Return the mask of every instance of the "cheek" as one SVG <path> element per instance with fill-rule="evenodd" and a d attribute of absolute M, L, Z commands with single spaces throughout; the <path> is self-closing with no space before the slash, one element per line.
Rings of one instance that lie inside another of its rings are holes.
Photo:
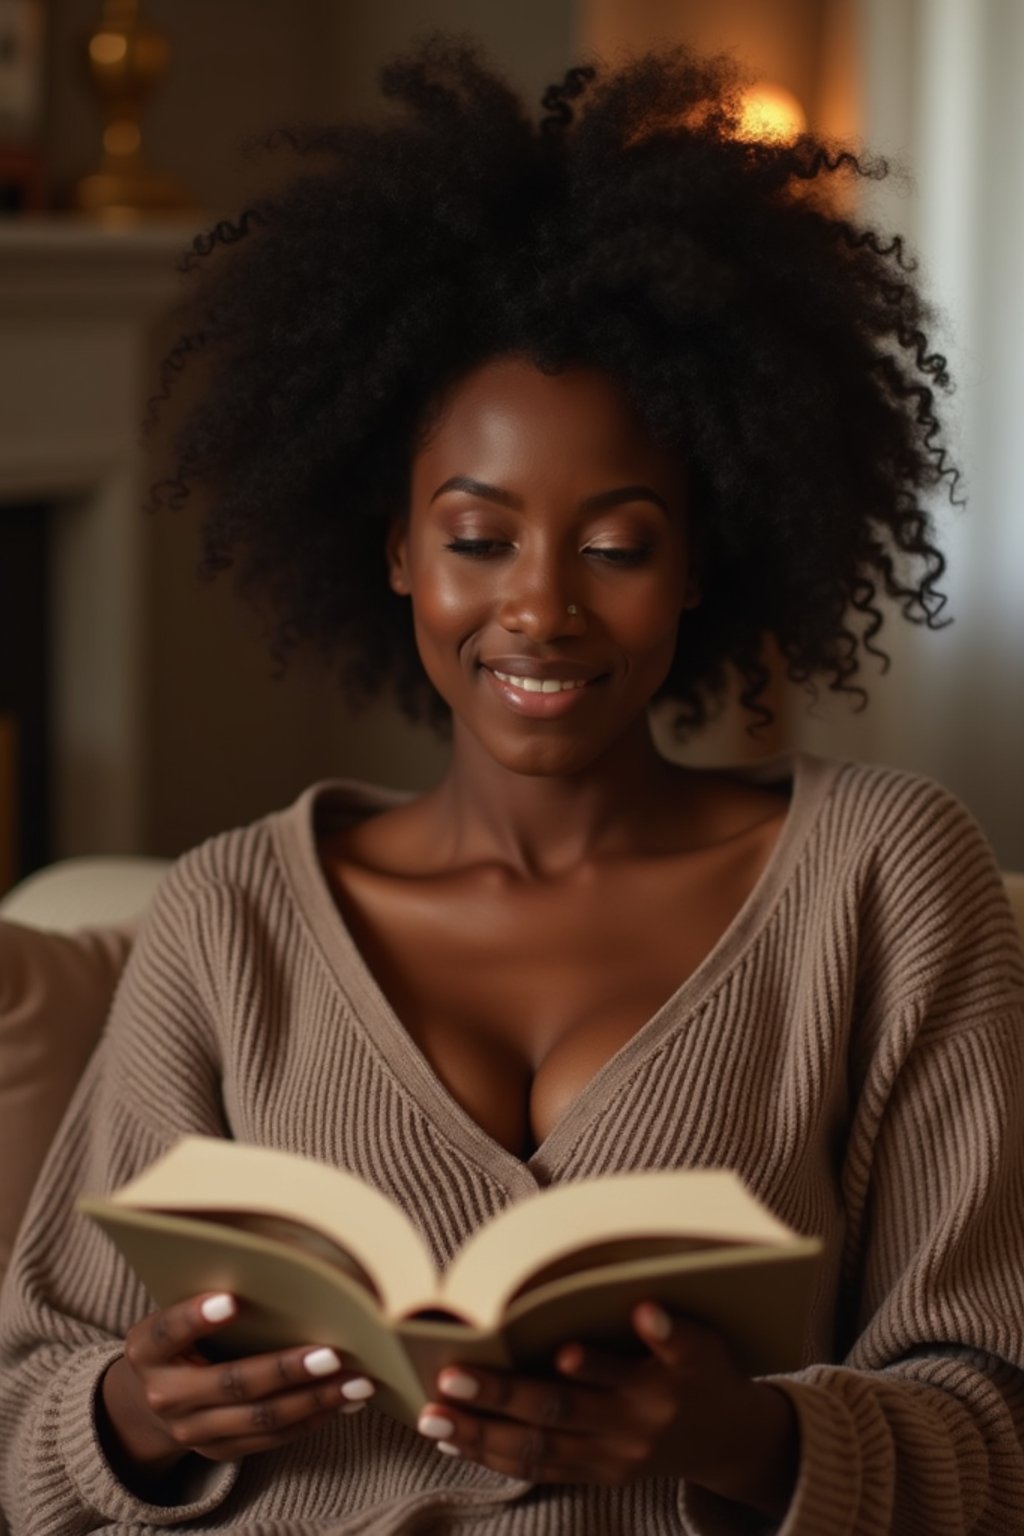
<path fill-rule="evenodd" d="M 411 596 L 417 628 L 426 634 L 436 632 L 449 638 L 473 623 L 484 607 L 483 596 L 475 591 L 472 583 L 458 580 L 453 574 L 442 569 L 433 571 L 423 580 L 413 582 Z"/>
<path fill-rule="evenodd" d="M 432 562 L 411 565 L 410 595 L 417 646 L 423 663 L 432 681 L 442 694 L 446 693 L 444 678 L 460 655 L 463 646 L 477 634 L 487 619 L 489 597 L 485 581 L 468 579 L 471 574 L 461 570 L 454 563 Z"/>
<path fill-rule="evenodd" d="M 682 578 L 673 571 L 668 573 L 655 573 L 642 592 L 635 588 L 630 595 L 630 602 L 623 607 L 621 618 L 623 638 L 639 652 L 646 650 L 659 651 L 665 647 L 674 648 L 680 621 L 685 610 Z"/>

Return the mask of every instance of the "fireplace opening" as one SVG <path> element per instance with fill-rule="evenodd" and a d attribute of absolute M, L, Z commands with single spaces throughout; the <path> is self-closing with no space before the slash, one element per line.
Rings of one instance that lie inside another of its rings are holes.
<path fill-rule="evenodd" d="M 0 764 L 0 891 L 52 860 L 51 749 L 49 718 L 51 675 L 48 603 L 52 514 L 46 503 L 0 504 L 0 752 L 4 760 Z"/>

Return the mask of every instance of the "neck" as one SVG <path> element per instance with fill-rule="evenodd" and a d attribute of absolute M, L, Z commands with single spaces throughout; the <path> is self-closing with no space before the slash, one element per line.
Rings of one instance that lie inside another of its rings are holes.
<path fill-rule="evenodd" d="M 452 759 L 446 775 L 433 793 L 436 807 L 451 833 L 450 857 L 454 864 L 495 863 L 525 878 L 551 878 L 565 874 L 598 857 L 633 852 L 649 846 L 658 815 L 669 795 L 677 795 L 680 770 L 659 755 L 644 717 L 596 762 L 577 772 L 563 775 L 525 775 L 498 764 L 468 732 L 455 725 Z"/>

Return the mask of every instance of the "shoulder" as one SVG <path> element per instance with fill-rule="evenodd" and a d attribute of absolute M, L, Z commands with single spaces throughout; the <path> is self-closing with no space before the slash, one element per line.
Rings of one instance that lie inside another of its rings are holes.
<path fill-rule="evenodd" d="M 349 821 L 404 804 L 408 797 L 399 791 L 347 779 L 319 780 L 303 789 L 292 802 L 251 821 L 217 833 L 176 857 L 157 892 L 164 904 L 194 903 L 230 891 L 255 897 L 281 879 L 283 867 L 314 850 L 318 837 Z"/>
<path fill-rule="evenodd" d="M 802 751 L 759 762 L 735 773 L 742 784 L 760 790 L 789 790 L 789 844 L 798 846 L 823 875 L 837 877 L 860 868 L 873 868 L 879 876 L 896 876 L 901 871 L 928 868 L 935 874 L 968 854 L 991 872 L 996 868 L 994 855 L 976 818 L 953 792 L 932 778 L 888 765 L 827 757 Z"/>
<path fill-rule="evenodd" d="M 141 923 L 136 948 L 175 948 L 190 957 L 192 964 L 219 974 L 271 952 L 280 953 L 297 944 L 327 900 L 318 845 L 336 827 L 370 818 L 410 798 L 405 793 L 352 780 L 318 780 L 301 791 L 293 801 L 247 823 L 221 831 L 181 854 L 166 872 Z"/>
<path fill-rule="evenodd" d="M 863 861 L 875 877 L 900 892 L 904 900 L 914 901 L 917 884 L 926 878 L 935 889 L 962 884 L 967 877 L 989 885 L 1000 880 L 996 857 L 975 815 L 951 790 L 928 776 L 880 764 L 809 759 L 811 773 L 817 773 L 825 783 L 821 816 L 827 828 L 852 859 Z"/>
<path fill-rule="evenodd" d="M 1024 995 L 1024 964 L 1019 935 L 995 854 L 975 816 L 951 790 L 926 776 L 880 765 L 848 762 L 827 764 L 818 759 L 813 767 L 831 779 L 820 813 L 818 859 L 834 861 L 839 892 L 835 921 L 855 929 L 862 1001 L 883 998 L 888 1009 L 907 1003 L 926 1004 L 934 1023 L 972 1017 Z"/>
<path fill-rule="evenodd" d="M 260 913 L 280 912 L 291 898 L 290 866 L 300 863 L 303 849 L 313 847 L 313 825 L 321 803 L 331 805 L 344 798 L 344 781 L 319 781 L 303 790 L 292 802 L 245 823 L 216 833 L 176 857 L 164 875 L 140 926 L 139 942 L 156 935 L 206 935 L 207 939 L 230 931 Z"/>
<path fill-rule="evenodd" d="M 868 816 L 888 833 L 905 830 L 912 836 L 917 831 L 936 822 L 957 822 L 971 827 L 976 835 L 983 836 L 973 815 L 952 791 L 933 778 L 914 772 L 883 764 L 859 761 L 826 759 L 803 755 L 803 761 L 829 781 L 830 799 L 847 817 Z"/>
<path fill-rule="evenodd" d="M 212 916 L 213 908 L 232 896 L 258 897 L 262 888 L 278 879 L 274 832 L 275 815 L 268 815 L 248 824 L 218 833 L 183 853 L 174 860 L 157 889 L 147 917 L 167 917 L 202 911 Z"/>

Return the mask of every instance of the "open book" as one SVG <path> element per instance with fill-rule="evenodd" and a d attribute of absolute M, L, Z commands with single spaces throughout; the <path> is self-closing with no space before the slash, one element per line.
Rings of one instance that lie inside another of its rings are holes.
<path fill-rule="evenodd" d="M 161 1307 L 207 1290 L 228 1290 L 241 1300 L 238 1316 L 216 1334 L 221 1358 L 299 1344 L 329 1345 L 356 1356 L 361 1368 L 380 1383 L 374 1403 L 409 1425 L 435 1392 L 436 1374 L 445 1364 L 462 1362 L 550 1375 L 558 1347 L 574 1340 L 644 1354 L 629 1317 L 635 1303 L 648 1298 L 715 1323 L 728 1335 L 742 1367 L 755 1374 L 797 1367 L 820 1240 L 800 1237 L 770 1214 L 731 1172 L 718 1169 L 624 1173 L 552 1187 L 511 1205 L 469 1238 L 442 1276 L 415 1225 L 387 1196 L 352 1174 L 294 1154 L 215 1138 L 189 1137 L 110 1198 L 82 1196 L 77 1205 L 104 1228 Z"/>

